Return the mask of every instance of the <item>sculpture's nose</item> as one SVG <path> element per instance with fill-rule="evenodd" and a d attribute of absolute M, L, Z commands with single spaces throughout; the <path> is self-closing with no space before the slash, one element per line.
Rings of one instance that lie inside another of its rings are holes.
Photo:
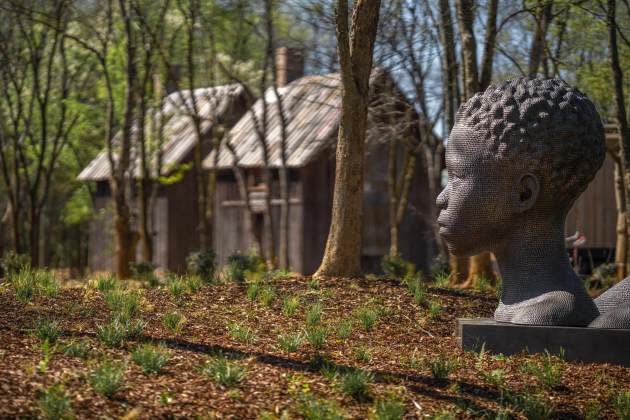
<path fill-rule="evenodd" d="M 436 204 L 438 208 L 438 210 L 442 210 L 447 207 L 448 201 L 448 184 L 441 192 L 438 196 L 436 200 Z"/>

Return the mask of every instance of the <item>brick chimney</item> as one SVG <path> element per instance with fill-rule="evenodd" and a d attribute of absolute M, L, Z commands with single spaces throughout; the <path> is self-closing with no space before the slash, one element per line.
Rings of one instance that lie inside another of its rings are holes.
<path fill-rule="evenodd" d="M 302 49 L 285 47 L 280 47 L 276 49 L 275 56 L 275 60 L 277 75 L 276 83 L 278 87 L 282 87 L 304 75 L 304 55 Z"/>

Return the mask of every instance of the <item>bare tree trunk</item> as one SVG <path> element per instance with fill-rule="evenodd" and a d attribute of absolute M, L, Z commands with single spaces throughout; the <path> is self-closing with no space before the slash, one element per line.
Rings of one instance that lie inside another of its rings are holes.
<path fill-rule="evenodd" d="M 540 66 L 543 61 L 546 54 L 546 37 L 550 23 L 553 18 L 552 12 L 553 10 L 553 0 L 539 0 L 537 7 L 536 22 L 536 28 L 531 46 L 528 67 L 528 75 L 533 76 L 537 73 Z"/>
<path fill-rule="evenodd" d="M 615 186 L 615 197 L 617 213 L 616 236 L 616 252 L 615 257 L 617 280 L 621 280 L 628 276 L 628 231 L 626 223 L 627 218 L 626 213 L 625 187 L 623 181 L 623 174 L 620 161 L 618 158 L 615 163 L 615 170 L 614 174 Z"/>
<path fill-rule="evenodd" d="M 479 90 L 485 90 L 490 85 L 492 78 L 494 52 L 496 44 L 497 29 L 496 25 L 497 23 L 497 19 L 499 0 L 490 0 L 488 4 L 488 12 L 486 24 L 486 31 L 484 43 L 484 52 L 481 67 L 481 72 L 479 84 Z"/>
<path fill-rule="evenodd" d="M 464 85 L 465 99 L 468 99 L 479 91 L 479 81 L 477 64 L 476 41 L 474 33 L 474 14 L 476 5 L 474 0 L 456 0 L 456 5 L 459 24 L 460 34 L 462 45 L 461 45 L 463 61 L 464 75 L 463 81 Z"/>
<path fill-rule="evenodd" d="M 130 264 L 133 260 L 135 254 L 134 241 L 134 234 L 131 224 L 131 214 L 127 197 L 127 179 L 130 162 L 130 155 L 132 131 L 136 104 L 136 91 L 135 86 L 137 74 L 136 69 L 136 48 L 133 31 L 133 24 L 126 0 L 118 0 L 124 22 L 126 38 L 126 73 L 125 78 L 126 84 L 124 117 L 122 131 L 120 153 L 117 166 L 113 171 L 112 194 L 114 199 L 115 211 L 114 223 L 116 235 L 116 267 L 117 275 L 121 278 L 126 278 L 130 276 Z"/>
<path fill-rule="evenodd" d="M 373 52 L 379 17 L 380 0 L 357 0 L 354 4 L 354 11 L 352 17 L 352 33 L 348 27 L 348 6 L 346 0 L 338 0 L 336 11 L 336 28 L 341 71 L 342 93 L 342 107 L 336 154 L 336 167 L 331 224 L 328 238 L 322 262 L 315 276 L 328 276 L 351 277 L 361 274 L 363 183 L 364 151 L 369 95 L 369 84 L 372 65 Z"/>
<path fill-rule="evenodd" d="M 625 201 L 626 246 L 628 241 L 628 229 L 630 226 L 630 201 L 630 173 L 629 169 L 630 159 L 630 129 L 624 96 L 623 83 L 623 71 L 620 62 L 617 40 L 616 0 L 608 0 L 607 7 L 607 15 L 608 37 L 610 53 L 610 62 L 613 75 L 614 85 L 614 95 L 617 121 L 619 128 L 620 139 L 619 144 L 620 167 L 623 180 Z"/>

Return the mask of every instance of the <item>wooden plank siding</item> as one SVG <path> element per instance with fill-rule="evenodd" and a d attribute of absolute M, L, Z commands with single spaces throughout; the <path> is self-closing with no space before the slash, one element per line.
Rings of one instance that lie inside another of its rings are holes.
<path fill-rule="evenodd" d="M 614 179 L 614 160 L 607 154 L 603 166 L 584 192 L 576 201 L 567 215 L 565 230 L 567 237 L 578 231 L 584 234 L 587 241 L 582 248 L 616 248 L 616 229 L 617 215 L 615 202 Z"/>

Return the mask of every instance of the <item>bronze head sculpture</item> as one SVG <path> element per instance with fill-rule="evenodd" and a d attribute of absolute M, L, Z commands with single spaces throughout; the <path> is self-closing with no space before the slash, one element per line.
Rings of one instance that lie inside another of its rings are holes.
<path fill-rule="evenodd" d="M 604 131 L 601 120 L 593 104 L 584 94 L 558 79 L 521 78 L 490 86 L 485 92 L 477 94 L 460 107 L 447 145 L 446 160 L 448 183 L 438 198 L 440 233 L 452 254 L 459 256 L 473 255 L 483 251 L 492 251 L 496 256 L 503 283 L 501 301 L 495 312 L 495 321 L 536 325 L 588 326 L 600 317 L 600 309 L 587 292 L 571 266 L 565 249 L 564 226 L 566 216 L 573 203 L 585 189 L 603 163 L 605 155 Z M 627 281 L 614 294 L 618 296 L 629 287 Z M 630 318 L 619 322 L 630 328 Z"/>

